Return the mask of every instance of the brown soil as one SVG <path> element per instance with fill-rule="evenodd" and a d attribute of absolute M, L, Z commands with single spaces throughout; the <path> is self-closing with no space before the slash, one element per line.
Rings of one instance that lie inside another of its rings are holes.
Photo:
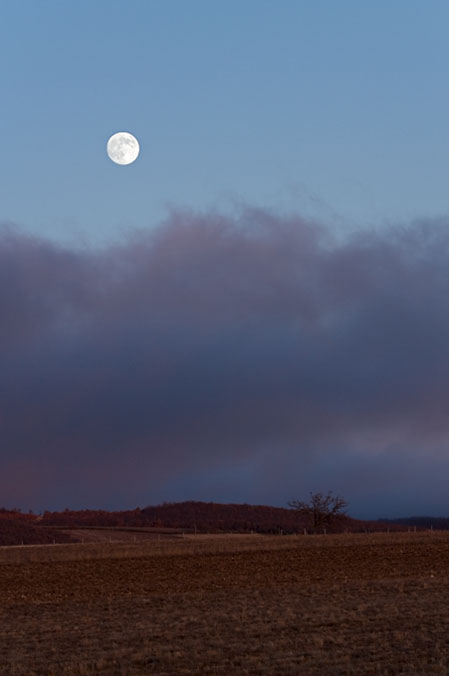
<path fill-rule="evenodd" d="M 184 538 L 177 541 L 60 545 L 0 549 L 0 674 L 7 676 L 49 676 L 97 674 L 131 676 L 146 674 L 254 674 L 318 676 L 393 674 L 416 675 L 449 674 L 449 533 L 429 533 L 279 537 Z"/>

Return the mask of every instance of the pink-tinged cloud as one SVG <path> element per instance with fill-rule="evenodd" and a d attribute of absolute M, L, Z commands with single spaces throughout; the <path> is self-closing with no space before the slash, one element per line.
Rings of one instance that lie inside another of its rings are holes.
<path fill-rule="evenodd" d="M 431 458 L 444 467 L 449 426 L 449 220 L 425 221 L 336 237 L 331 226 L 309 222 L 298 216 L 282 217 L 262 210 L 245 208 L 234 217 L 211 213 L 177 212 L 153 231 L 131 231 L 125 241 L 100 250 L 71 250 L 7 227 L 0 233 L 0 460 L 0 493 L 8 503 L 32 508 L 101 506 L 124 507 L 187 498 L 272 502 L 286 503 L 295 487 L 350 490 L 361 496 L 375 485 L 382 489 L 381 468 L 399 467 L 413 456 L 418 474 Z M 413 474 L 402 491 L 405 497 L 413 484 Z"/>

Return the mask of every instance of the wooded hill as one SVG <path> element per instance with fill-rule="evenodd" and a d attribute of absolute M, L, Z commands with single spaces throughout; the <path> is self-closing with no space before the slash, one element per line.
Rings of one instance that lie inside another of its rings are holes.
<path fill-rule="evenodd" d="M 6 546 L 26 544 L 44 544 L 73 542 L 75 541 L 70 535 L 59 530 L 42 527 L 36 525 L 36 516 L 15 511 L 7 510 L 0 510 L 0 546 Z"/>
<path fill-rule="evenodd" d="M 61 512 L 53 512 L 47 511 L 42 514 L 24 513 L 17 510 L 0 510 L 0 545 L 45 543 L 75 541 L 65 530 L 84 528 L 134 528 L 157 529 L 165 528 L 183 530 L 187 532 L 251 532 L 269 534 L 284 534 L 303 533 L 305 528 L 308 533 L 323 533 L 323 528 L 313 530 L 309 516 L 294 509 L 244 504 L 225 504 L 189 501 L 178 503 L 165 503 L 161 505 L 122 511 L 88 510 L 65 510 Z M 358 520 L 345 515 L 337 515 L 326 527 L 326 533 L 350 532 L 407 531 L 410 526 L 415 524 Z M 418 528 L 425 528 L 425 525 L 416 524 Z"/>

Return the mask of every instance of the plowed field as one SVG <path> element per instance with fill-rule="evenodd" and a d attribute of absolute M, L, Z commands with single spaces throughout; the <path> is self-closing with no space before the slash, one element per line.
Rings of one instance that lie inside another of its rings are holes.
<path fill-rule="evenodd" d="M 212 674 L 329 675 L 398 674 L 411 675 L 449 674 L 449 533 L 421 533 L 229 538 L 193 538 L 167 543 L 49 545 L 0 549 L 0 675 L 5 676 L 52 676 L 97 674 L 130 676 L 146 674 Z"/>

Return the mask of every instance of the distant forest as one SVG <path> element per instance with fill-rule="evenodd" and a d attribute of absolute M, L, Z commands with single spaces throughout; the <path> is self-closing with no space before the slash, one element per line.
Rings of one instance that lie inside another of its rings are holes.
<path fill-rule="evenodd" d="M 0 509 L 0 545 L 76 542 L 78 537 L 70 531 L 82 528 L 149 529 L 161 532 L 165 529 L 188 532 L 204 532 L 213 533 L 228 532 L 272 534 L 284 535 L 322 533 L 324 529 L 314 529 L 308 516 L 295 509 L 245 504 L 221 504 L 210 502 L 189 501 L 178 503 L 164 503 L 160 505 L 123 511 L 87 510 L 66 510 L 59 512 L 46 511 L 42 514 L 26 513 L 16 510 Z M 449 529 L 449 519 L 428 517 L 412 517 L 405 519 L 386 519 L 374 521 L 354 519 L 344 514 L 338 514 L 326 528 L 327 533 L 392 531 L 406 531 L 413 527 L 420 529 Z"/>

